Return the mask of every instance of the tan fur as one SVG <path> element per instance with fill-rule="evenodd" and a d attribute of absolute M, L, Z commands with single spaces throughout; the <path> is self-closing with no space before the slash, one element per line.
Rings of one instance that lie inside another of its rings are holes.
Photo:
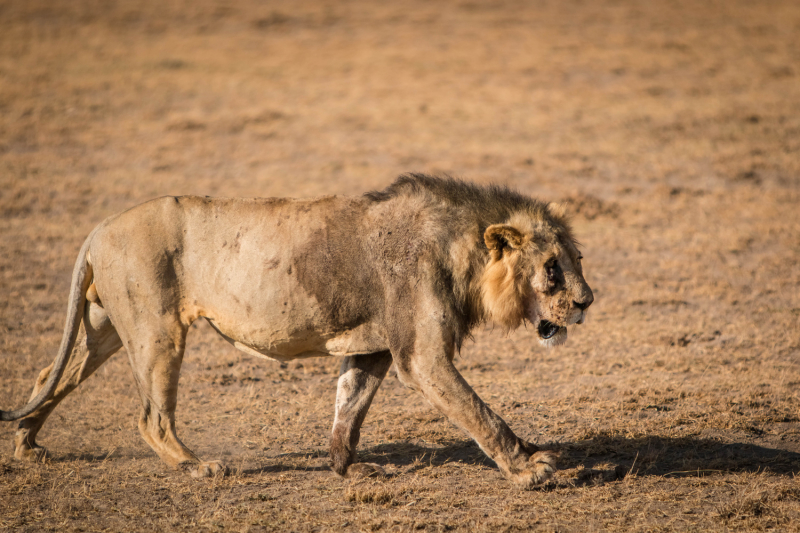
<path fill-rule="evenodd" d="M 510 330 L 517 328 L 526 317 L 527 303 L 530 299 L 530 286 L 529 281 L 522 271 L 521 258 L 519 253 L 509 252 L 498 258 L 492 257 L 481 278 L 483 304 L 489 318 L 496 323 Z"/>
<path fill-rule="evenodd" d="M 418 392 L 475 440 L 509 479 L 526 488 L 549 479 L 555 469 L 555 453 L 536 449 L 516 436 L 502 419 L 484 404 L 453 366 L 453 356 L 472 327 L 488 318 L 511 330 L 530 320 L 548 347 L 565 341 L 569 325 L 582 322 L 593 295 L 584 279 L 564 210 L 499 187 L 482 188 L 453 180 L 407 174 L 386 190 L 357 197 L 328 197 L 305 200 L 168 197 L 152 201 L 105 220 L 89 235 L 77 259 L 71 292 L 67 326 L 56 362 L 41 373 L 28 406 L 0 414 L 2 420 L 21 419 L 15 438 L 15 456 L 23 460 L 41 457 L 43 450 L 34 439 L 45 420 L 58 403 L 122 346 L 126 347 L 143 404 L 138 427 L 145 441 L 169 466 L 187 468 L 194 477 L 206 477 L 227 471 L 219 461 L 202 461 L 178 439 L 175 424 L 178 379 L 189 325 L 203 317 L 227 340 L 247 354 L 280 360 L 317 356 L 343 356 L 331 440 L 331 465 L 341 475 L 380 475 L 380 466 L 365 463 L 353 465 L 361 427 L 373 397 L 392 362 L 401 381 Z"/>
<path fill-rule="evenodd" d="M 87 301 L 94 303 L 102 307 L 102 305 L 95 285 L 93 283 L 86 292 L 86 297 Z"/>

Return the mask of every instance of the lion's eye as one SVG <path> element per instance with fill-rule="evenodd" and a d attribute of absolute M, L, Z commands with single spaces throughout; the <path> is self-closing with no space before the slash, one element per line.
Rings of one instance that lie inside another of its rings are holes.
<path fill-rule="evenodd" d="M 546 266 L 546 271 L 549 283 L 555 283 L 559 281 L 561 272 L 561 268 L 556 260 L 551 260 Z"/>

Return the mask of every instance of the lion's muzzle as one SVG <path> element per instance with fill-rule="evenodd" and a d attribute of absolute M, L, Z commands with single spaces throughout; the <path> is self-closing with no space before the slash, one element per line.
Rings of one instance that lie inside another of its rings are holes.
<path fill-rule="evenodd" d="M 549 339 L 553 337 L 559 332 L 560 326 L 546 320 L 540 320 L 537 330 L 540 337 L 545 340 Z"/>

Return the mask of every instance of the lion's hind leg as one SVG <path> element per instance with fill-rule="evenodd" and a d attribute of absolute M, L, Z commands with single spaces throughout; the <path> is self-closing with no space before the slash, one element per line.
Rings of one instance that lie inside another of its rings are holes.
<path fill-rule="evenodd" d="M 227 468 L 218 461 L 203 462 L 177 438 L 175 423 L 175 411 L 177 404 L 177 392 L 180 370 L 185 347 L 186 327 L 176 321 L 168 326 L 150 328 L 140 324 L 134 341 L 125 343 L 142 403 L 142 408 L 138 424 L 139 431 L 143 438 L 167 465 L 173 468 L 187 469 L 193 477 L 210 477 L 227 472 Z"/>
<path fill-rule="evenodd" d="M 76 342 L 63 375 L 52 396 L 45 401 L 38 409 L 28 416 L 20 420 L 15 436 L 15 458 L 22 460 L 39 460 L 46 454 L 45 449 L 36 443 L 36 436 L 49 415 L 62 400 L 122 347 L 122 342 L 104 310 L 99 304 L 87 303 L 84 313 L 84 319 Z M 35 398 L 49 377 L 53 363 L 39 373 L 30 399 Z"/>
<path fill-rule="evenodd" d="M 334 471 L 340 475 L 351 477 L 364 477 L 385 474 L 379 465 L 370 463 L 353 463 L 356 456 L 355 452 L 360 436 L 360 429 L 376 392 L 392 363 L 391 353 L 386 351 L 378 353 L 346 357 L 342 364 L 337 390 L 335 418 L 332 432 L 330 453 L 331 465 Z"/>

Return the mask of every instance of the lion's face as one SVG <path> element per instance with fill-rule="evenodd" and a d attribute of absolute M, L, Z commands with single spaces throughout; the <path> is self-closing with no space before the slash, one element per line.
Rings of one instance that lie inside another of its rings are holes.
<path fill-rule="evenodd" d="M 541 343 L 549 348 L 567 341 L 567 326 L 584 323 L 587 308 L 593 301 L 592 291 L 584 279 L 581 264 L 581 256 L 566 228 L 553 221 L 538 221 L 534 224 L 523 220 L 513 221 L 509 224 L 499 224 L 488 227 L 483 237 L 490 251 L 491 258 L 482 278 L 484 305 L 493 320 L 511 329 L 519 326 L 522 321 L 527 320 L 534 326 Z"/>
<path fill-rule="evenodd" d="M 535 327 L 541 343 L 546 346 L 553 346 L 561 344 L 567 340 L 567 327 L 573 324 L 580 324 L 584 322 L 587 309 L 593 301 L 593 293 L 584 279 L 581 264 L 582 257 L 572 241 L 551 243 L 543 249 L 534 249 L 528 253 L 531 260 L 528 268 L 531 291 L 526 303 L 526 317 Z"/>

